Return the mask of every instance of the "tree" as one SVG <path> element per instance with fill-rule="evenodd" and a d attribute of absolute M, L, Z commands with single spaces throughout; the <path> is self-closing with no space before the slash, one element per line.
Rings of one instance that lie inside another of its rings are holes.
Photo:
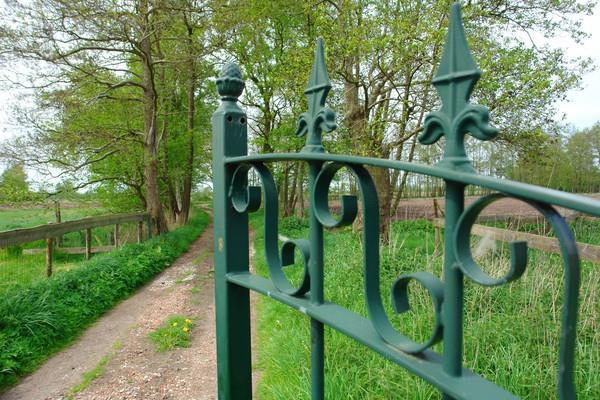
<path fill-rule="evenodd" d="M 416 136 L 421 130 L 425 115 L 439 106 L 437 95 L 431 88 L 431 82 L 440 59 L 448 17 L 448 3 L 444 1 L 429 2 L 415 1 L 363 1 L 342 0 L 327 3 L 324 30 L 329 29 L 327 43 L 333 58 L 340 61 L 334 67 L 344 86 L 344 130 L 354 148 L 367 155 L 375 157 L 414 160 Z M 489 107 L 494 121 L 502 130 L 501 138 L 515 139 L 523 131 L 546 128 L 554 123 L 554 105 L 568 89 L 576 86 L 581 73 L 588 67 L 589 60 L 568 60 L 563 50 L 536 45 L 513 34 L 518 29 L 526 39 L 533 31 L 549 37 L 563 31 L 578 41 L 584 37 L 577 23 L 569 23 L 580 13 L 591 13 L 592 2 L 555 1 L 551 0 L 528 3 L 504 0 L 493 2 L 467 2 L 463 8 L 464 23 L 475 56 L 484 72 L 484 77 L 476 90 L 475 100 Z M 385 234 L 393 210 L 402 194 L 407 175 L 384 170 L 373 171 L 380 199 L 382 230 Z"/>
<path fill-rule="evenodd" d="M 304 86 L 310 63 L 305 57 L 312 56 L 315 36 L 324 36 L 334 92 L 329 100 L 335 108 L 342 110 L 340 129 L 326 140 L 325 146 L 339 151 L 380 158 L 413 161 L 419 157 L 417 140 L 425 115 L 439 106 L 437 94 L 431 84 L 441 57 L 448 21 L 449 1 L 379 0 L 338 0 L 318 2 L 279 0 L 275 2 L 247 1 L 223 2 L 223 23 L 218 27 L 230 30 L 228 50 L 245 70 L 249 83 L 245 102 L 256 116 L 255 143 L 261 151 L 283 150 L 295 142 L 289 135 L 287 115 L 298 115 L 305 105 L 297 99 Z M 589 67 L 589 60 L 569 60 L 563 51 L 529 41 L 533 32 L 549 37 L 564 32 L 579 41 L 585 37 L 578 24 L 578 14 L 591 13 L 593 2 L 544 0 L 535 2 L 502 0 L 492 2 L 464 1 L 463 13 L 467 34 L 476 59 L 485 73 L 474 94 L 475 100 L 489 107 L 494 121 L 502 130 L 503 146 L 519 145 L 521 132 L 550 129 L 556 121 L 554 105 L 568 89 L 577 86 L 579 75 Z M 408 173 L 375 168 L 372 172 L 377 185 L 384 238 L 392 214 L 408 181 Z M 273 133 L 278 131 L 287 136 L 278 142 Z M 344 89 L 340 95 L 335 95 L 335 88 Z M 234 16 L 240 9 L 243 19 Z"/>
<path fill-rule="evenodd" d="M 35 194 L 30 191 L 29 184 L 27 181 L 27 175 L 22 164 L 12 164 L 0 176 L 0 204 L 13 203 L 17 203 L 25 201 L 29 201 L 35 199 Z"/>
<path fill-rule="evenodd" d="M 20 140 L 19 145 L 28 145 L 33 157 L 21 157 L 26 162 L 38 165 L 59 165 L 63 171 L 85 179 L 79 185 L 115 184 L 124 185 L 134 191 L 152 217 L 155 233 L 167 231 L 163 207 L 165 186 L 169 208 L 185 222 L 189 213 L 194 163 L 194 125 L 198 75 L 203 37 L 201 26 L 209 26 L 205 21 L 206 11 L 200 2 L 189 0 L 83 1 L 52 0 L 47 2 L 11 2 L 9 13 L 12 21 L 1 27 L 0 45 L 4 59 L 33 61 L 41 66 L 34 71 L 31 86 L 38 88 L 50 102 L 39 101 L 39 108 L 46 107 L 48 124 L 35 123 L 37 129 L 28 140 Z M 169 167 L 168 121 L 173 118 L 169 111 L 179 112 L 184 107 L 187 111 L 185 170 L 180 171 L 181 183 L 173 181 Z M 95 118 L 91 112 L 87 112 L 89 126 L 69 131 L 82 118 L 71 111 L 86 108 L 100 109 L 107 118 Z M 169 101 L 178 96 L 180 81 L 167 77 L 182 72 L 182 65 L 186 71 L 187 103 Z M 47 154 L 41 158 L 32 149 L 46 141 Z M 5 156 L 19 157 L 14 144 L 4 151 Z M 110 112 L 125 117 L 113 124 Z M 60 138 L 66 131 L 71 134 L 71 140 Z M 177 43 L 181 40 L 186 44 L 185 50 Z M 84 137 L 90 130 L 94 131 L 91 138 Z M 179 109 L 170 108 L 174 103 Z"/>

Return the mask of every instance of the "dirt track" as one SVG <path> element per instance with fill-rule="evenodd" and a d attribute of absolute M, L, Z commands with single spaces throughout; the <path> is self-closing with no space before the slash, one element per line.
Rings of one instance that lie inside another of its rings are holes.
<path fill-rule="evenodd" d="M 481 215 L 491 218 L 503 219 L 509 217 L 513 217 L 525 219 L 534 218 L 540 215 L 534 208 L 521 201 L 513 199 L 503 199 L 492 204 L 483 211 Z M 433 198 L 426 198 L 422 199 L 411 199 L 400 201 L 399 205 L 393 218 L 399 220 L 425 218 L 429 219 L 434 217 Z M 558 207 L 558 211 L 564 216 L 569 216 L 573 211 Z M 437 198 L 436 200 L 442 211 L 444 207 L 444 198 Z M 465 205 L 469 205 L 479 197 L 467 197 Z M 596 199 L 600 199 L 600 194 L 587 194 L 586 197 L 591 197 Z"/>
<path fill-rule="evenodd" d="M 52 357 L 42 367 L 0 398 L 4 400 L 53 400 L 66 398 L 71 388 L 81 382 L 82 374 L 94 368 L 104 356 L 113 354 L 104 373 L 86 389 L 76 395 L 75 399 L 216 399 L 216 370 L 214 316 L 214 299 L 212 275 L 212 227 L 208 227 L 201 237 L 194 242 L 187 253 L 180 257 L 174 264 L 159 275 L 149 284 L 101 318 L 70 347 Z M 156 352 L 147 335 L 175 313 L 196 318 L 196 326 L 192 331 L 192 347 L 161 353 Z"/>

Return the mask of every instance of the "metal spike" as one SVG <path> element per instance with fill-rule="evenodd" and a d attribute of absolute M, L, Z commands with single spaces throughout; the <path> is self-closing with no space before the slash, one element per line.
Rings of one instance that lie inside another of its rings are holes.
<path fill-rule="evenodd" d="M 332 110 L 325 106 L 327 96 L 332 86 L 329 79 L 325 61 L 324 47 L 322 38 L 318 38 L 315 53 L 315 57 L 308 85 L 304 93 L 308 96 L 308 111 L 304 113 L 300 116 L 297 129 L 296 134 L 300 136 L 307 134 L 306 145 L 302 150 L 306 152 L 325 152 L 322 143 L 322 131 L 330 132 L 337 127 L 335 120 L 336 115 Z"/>

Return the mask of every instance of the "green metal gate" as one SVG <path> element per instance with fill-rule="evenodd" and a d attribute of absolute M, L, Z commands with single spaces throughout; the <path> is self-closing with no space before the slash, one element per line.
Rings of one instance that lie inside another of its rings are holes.
<path fill-rule="evenodd" d="M 580 271 L 578 251 L 571 229 L 552 205 L 600 216 L 600 204 L 595 200 L 545 188 L 483 176 L 475 172 L 465 152 L 464 139 L 466 133 L 480 140 L 491 140 L 498 131 L 488 123 L 488 109 L 469 103 L 470 95 L 481 73 L 472 59 L 462 25 L 459 6 L 455 4 L 452 8 L 446 47 L 436 76 L 433 81 L 442 101 L 441 109 L 427 116 L 419 142 L 429 146 L 445 135 L 444 159 L 435 166 L 327 153 L 322 146 L 322 133 L 336 129 L 335 113 L 324 105 L 331 87 L 325 65 L 323 43 L 318 40 L 315 60 L 307 89 L 308 111 L 301 115 L 297 135 L 306 135 L 306 146 L 298 153 L 247 155 L 247 116 L 236 102 L 245 87 L 239 68 L 234 64 L 227 65 L 217 83 L 222 103 L 213 116 L 213 148 L 215 264 L 218 377 L 219 399 L 248 399 L 252 398 L 249 290 L 254 290 L 290 306 L 311 318 L 311 359 L 312 399 L 324 399 L 324 328 L 325 324 L 362 343 L 438 388 L 446 399 L 516 399 L 514 395 L 463 367 L 463 284 L 465 277 L 481 285 L 498 286 L 520 278 L 527 265 L 527 246 L 525 242 L 511 242 L 511 266 L 502 278 L 490 277 L 474 262 L 470 247 L 470 231 L 481 211 L 494 201 L 508 197 L 522 200 L 537 209 L 553 228 L 560 245 L 564 267 L 564 293 L 557 374 L 559 399 L 575 399 L 574 374 L 575 341 Z M 421 271 L 400 276 L 390 288 L 395 312 L 402 313 L 409 309 L 407 288 L 410 281 L 416 281 L 429 291 L 435 311 L 435 322 L 429 339 L 424 343 L 416 343 L 396 331 L 385 314 L 380 292 L 379 259 L 379 207 L 375 186 L 366 166 L 401 170 L 443 179 L 445 183 L 445 232 L 443 281 L 430 273 Z M 337 218 L 329 211 L 327 199 L 330 184 L 337 171 L 345 167 L 355 176 L 362 200 L 364 287 L 369 319 L 323 299 L 323 229 L 350 225 L 357 215 L 359 204 L 355 196 L 343 196 L 341 216 Z M 309 238 L 285 241 L 280 252 L 278 244 L 278 196 L 275 182 L 265 162 L 302 161 L 309 165 Z M 271 279 L 262 278 L 249 272 L 248 213 L 259 209 L 264 196 L 265 254 Z M 295 249 L 303 255 L 304 277 L 299 287 L 294 287 L 285 277 L 282 267 L 293 263 Z M 464 190 L 469 184 L 497 192 L 480 199 L 465 209 Z M 248 173 L 253 168 L 260 178 L 263 188 L 248 186 Z M 429 349 L 440 340 L 443 344 L 443 355 Z"/>

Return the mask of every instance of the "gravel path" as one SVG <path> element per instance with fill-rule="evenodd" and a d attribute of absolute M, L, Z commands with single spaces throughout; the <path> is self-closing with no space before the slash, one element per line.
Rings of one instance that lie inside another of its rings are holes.
<path fill-rule="evenodd" d="M 83 373 L 92 369 L 105 357 L 110 358 L 103 373 L 85 389 L 73 397 L 77 399 L 117 399 L 216 399 L 216 370 L 212 249 L 212 226 L 210 226 L 173 265 L 161 273 L 149 284 L 101 318 L 91 327 L 71 346 L 48 360 L 42 367 L 0 398 L 1 400 L 36 399 L 50 400 L 68 398 L 71 388 L 81 382 Z M 192 331 L 192 346 L 188 348 L 158 353 L 148 338 L 148 333 L 154 330 L 173 314 L 194 318 L 196 325 Z"/>

